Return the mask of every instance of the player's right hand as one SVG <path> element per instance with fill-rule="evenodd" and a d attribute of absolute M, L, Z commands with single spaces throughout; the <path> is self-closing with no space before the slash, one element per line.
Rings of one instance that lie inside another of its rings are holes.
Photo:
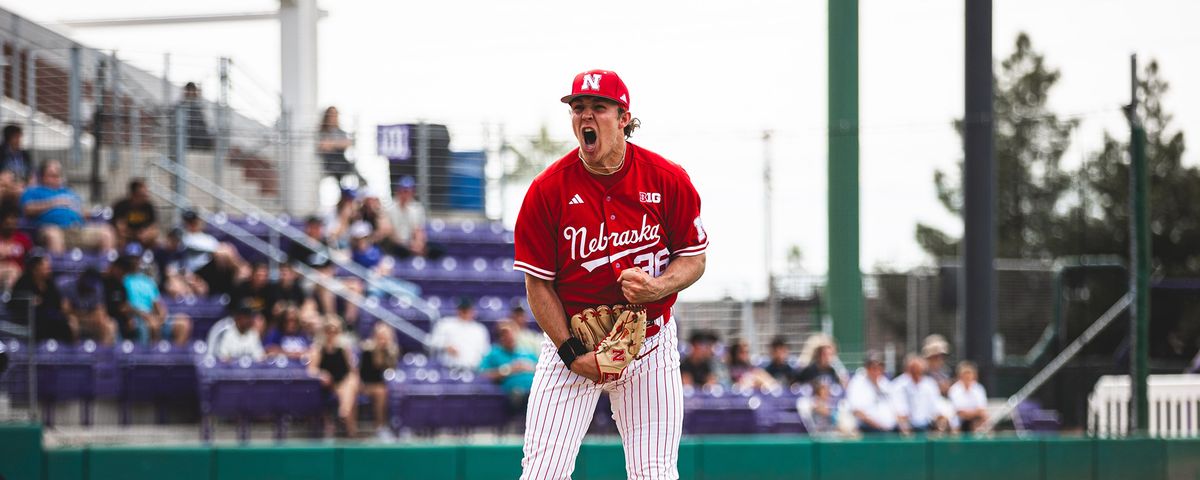
<path fill-rule="evenodd" d="M 570 370 L 575 373 L 584 377 L 594 382 L 599 382 L 600 378 L 600 373 L 595 352 L 590 352 L 579 356 L 571 363 Z"/>

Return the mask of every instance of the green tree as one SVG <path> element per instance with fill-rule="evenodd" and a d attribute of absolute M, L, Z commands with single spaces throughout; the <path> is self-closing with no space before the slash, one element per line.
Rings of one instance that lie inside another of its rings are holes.
<path fill-rule="evenodd" d="M 995 82 L 994 106 L 995 110 L 996 199 L 997 257 L 1002 258 L 1046 258 L 1054 256 L 1052 234 L 1060 231 L 1066 220 L 1061 203 L 1071 188 L 1071 177 L 1060 168 L 1060 161 L 1069 145 L 1077 120 L 1061 120 L 1046 106 L 1050 91 L 1060 78 L 1060 71 L 1047 65 L 1043 54 L 1035 50 L 1028 35 L 1021 33 L 1016 39 L 1014 52 L 1002 61 Z M 918 224 L 915 237 L 924 250 L 938 258 L 958 256 L 960 240 L 929 225 Z M 961 185 L 962 165 L 960 160 L 956 177 L 940 170 L 935 172 L 934 180 L 940 204 L 960 217 L 963 198 Z M 955 125 L 961 136 L 964 121 L 958 120 Z"/>
<path fill-rule="evenodd" d="M 1156 61 L 1151 61 L 1143 70 L 1137 89 L 1141 100 L 1137 110 L 1147 134 L 1146 154 L 1150 187 L 1149 192 L 1152 267 L 1154 274 L 1170 277 L 1200 277 L 1200 168 L 1182 164 L 1185 147 L 1184 133 L 1171 127 L 1172 115 L 1166 111 L 1162 101 L 1170 86 L 1161 75 Z M 1091 156 L 1078 173 L 1085 185 L 1086 203 L 1074 206 L 1070 214 L 1077 225 L 1066 230 L 1067 234 L 1059 250 L 1063 252 L 1093 254 L 1116 254 L 1129 258 L 1129 145 L 1105 131 L 1103 148 Z"/>

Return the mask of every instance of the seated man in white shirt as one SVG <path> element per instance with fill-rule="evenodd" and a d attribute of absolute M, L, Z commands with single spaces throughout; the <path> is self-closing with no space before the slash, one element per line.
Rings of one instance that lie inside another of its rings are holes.
<path fill-rule="evenodd" d="M 961 431 L 974 431 L 984 424 L 988 419 L 987 408 L 987 396 L 984 387 L 977 382 L 977 367 L 972 362 L 962 361 L 957 366 L 958 381 L 951 386 L 948 394 L 949 400 L 961 423 Z"/>
<path fill-rule="evenodd" d="M 441 352 L 440 359 L 443 365 L 453 368 L 477 369 L 484 356 L 491 348 L 490 336 L 486 327 L 475 320 L 474 300 L 465 297 L 459 300 L 456 316 L 441 319 L 434 327 L 430 337 L 430 348 Z"/>
<path fill-rule="evenodd" d="M 914 431 L 922 432 L 929 431 L 945 432 L 949 430 L 950 424 L 947 405 L 942 399 L 937 381 L 925 374 L 926 364 L 923 358 L 914 354 L 905 358 L 905 373 L 892 380 L 893 397 L 899 414 L 906 419 L 910 428 Z"/>
<path fill-rule="evenodd" d="M 882 356 L 877 352 L 871 351 L 866 354 L 863 368 L 858 371 L 848 384 L 846 400 L 861 432 L 870 433 L 896 432 L 901 428 L 900 418 L 891 399 L 891 386 L 884 374 Z"/>
<path fill-rule="evenodd" d="M 217 322 L 213 327 L 213 331 L 210 335 L 210 353 L 221 361 L 235 361 L 246 356 L 256 361 L 264 360 L 265 352 L 258 331 L 254 326 L 259 312 L 249 305 L 244 303 L 233 307 L 231 317 L 227 317 Z"/>

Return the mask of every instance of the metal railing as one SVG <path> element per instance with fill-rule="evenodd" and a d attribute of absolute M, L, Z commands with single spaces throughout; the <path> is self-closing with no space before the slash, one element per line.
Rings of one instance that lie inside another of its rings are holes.
<path fill-rule="evenodd" d="M 384 308 L 376 301 L 345 288 L 337 279 L 324 276 L 304 264 L 293 264 L 294 268 L 302 277 L 327 289 L 346 301 L 351 303 L 424 345 L 428 346 L 428 333 L 391 311 Z M 241 242 L 275 262 L 288 262 L 287 255 L 277 246 L 266 242 L 233 223 L 216 221 L 216 214 L 208 209 L 198 208 L 194 210 L 210 225 L 236 238 Z M 269 228 L 311 248 L 320 247 L 300 231 L 294 238 L 281 224 L 294 231 L 287 222 L 273 216 L 263 213 L 261 217 Z M 150 183 L 149 188 L 152 194 L 178 209 L 191 208 L 186 199 L 177 197 L 171 191 Z M 412 306 L 436 321 L 440 314 L 419 297 L 403 292 L 395 292 L 407 294 Z M 357 271 L 346 269 L 372 287 L 381 288 L 379 284 L 357 265 L 352 265 Z M 200 177 L 193 174 L 183 179 L 197 188 L 217 187 L 213 185 L 196 185 L 193 180 Z M 227 192 L 222 192 L 229 195 L 225 198 L 235 204 L 245 202 Z M 164 168 L 164 162 L 151 160 L 152 165 Z M 334 260 L 337 265 L 341 266 L 347 262 Z"/>
<path fill-rule="evenodd" d="M 997 424 L 1009 416 L 1019 404 L 1028 398 L 1081 351 L 1088 343 L 1114 321 L 1132 302 L 1132 294 L 1126 293 L 1086 330 L 1053 359 L 1044 369 L 1039 372 L 1024 386 L 1007 400 L 1001 410 L 989 418 L 982 428 L 985 433 L 993 430 Z"/>

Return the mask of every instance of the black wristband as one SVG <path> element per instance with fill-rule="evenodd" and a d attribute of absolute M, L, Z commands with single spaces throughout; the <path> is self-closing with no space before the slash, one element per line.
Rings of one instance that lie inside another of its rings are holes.
<path fill-rule="evenodd" d="M 585 346 L 580 339 L 574 337 L 570 337 L 558 347 L 558 354 L 565 365 L 569 368 L 578 356 L 585 354 L 589 351 Z"/>

